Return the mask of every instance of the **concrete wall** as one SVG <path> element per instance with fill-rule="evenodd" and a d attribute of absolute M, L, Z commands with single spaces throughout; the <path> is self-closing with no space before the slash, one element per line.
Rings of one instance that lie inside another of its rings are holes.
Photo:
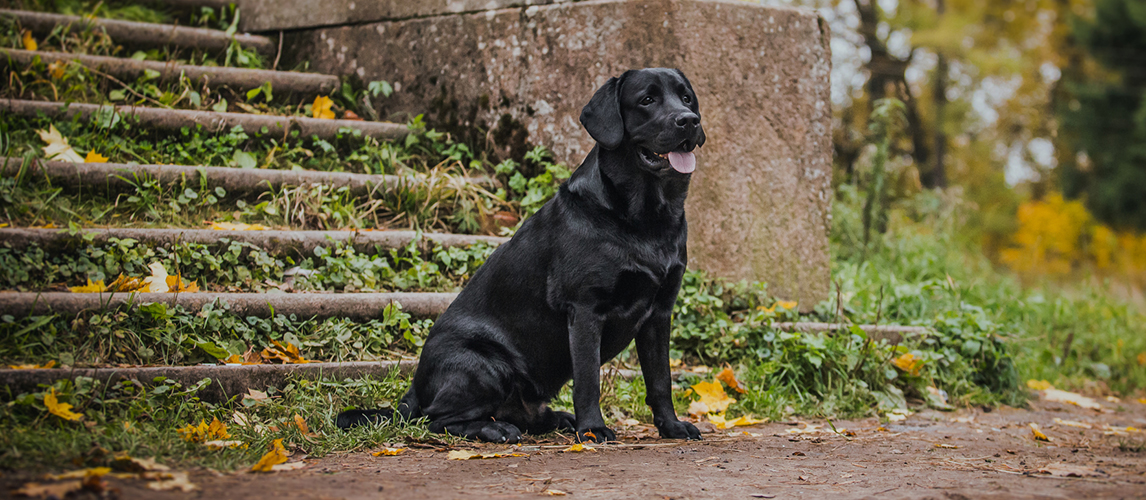
<path fill-rule="evenodd" d="M 829 85 L 829 34 L 824 22 L 813 12 L 722 1 L 666 0 L 635 1 L 601 0 L 544 5 L 288 32 L 284 54 L 311 61 L 315 71 L 357 75 L 364 80 L 388 80 L 400 91 L 379 105 L 384 114 L 426 113 L 428 121 L 447 128 L 477 126 L 493 130 L 488 135 L 502 147 L 516 149 L 527 143 L 546 145 L 562 160 L 577 166 L 594 143 L 578 122 L 579 111 L 599 85 L 626 69 L 659 66 L 680 68 L 690 78 L 698 95 L 708 143 L 699 151 L 688 204 L 690 266 L 724 277 L 768 281 L 771 291 L 782 298 L 799 300 L 804 310 L 828 296 L 831 156 Z"/>

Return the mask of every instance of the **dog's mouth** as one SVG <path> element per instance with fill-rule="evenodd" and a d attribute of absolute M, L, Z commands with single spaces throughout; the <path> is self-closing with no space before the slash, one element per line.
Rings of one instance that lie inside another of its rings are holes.
<path fill-rule="evenodd" d="M 675 150 L 662 153 L 657 153 L 647 148 L 641 147 L 640 152 L 643 161 L 651 167 L 658 168 L 664 168 L 666 163 L 674 170 L 683 174 L 688 174 L 693 172 L 696 167 L 696 161 L 695 154 L 686 142 L 681 143 Z"/>

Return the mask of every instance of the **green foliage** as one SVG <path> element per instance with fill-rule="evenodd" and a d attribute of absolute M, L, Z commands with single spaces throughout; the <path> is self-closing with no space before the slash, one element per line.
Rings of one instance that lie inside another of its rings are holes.
<path fill-rule="evenodd" d="M 1059 113 L 1063 122 L 1065 146 L 1084 156 L 1085 160 L 1069 159 L 1059 168 L 1064 195 L 1083 199 L 1090 212 L 1099 220 L 1119 229 L 1146 229 L 1146 102 L 1146 68 L 1140 55 L 1146 52 L 1146 9 L 1141 2 L 1133 0 L 1098 0 L 1095 6 L 1096 16 L 1093 21 L 1075 21 L 1074 32 L 1081 46 L 1111 72 L 1113 76 L 1090 77 L 1077 75 L 1066 83 L 1072 95 L 1070 101 L 1061 103 Z"/>

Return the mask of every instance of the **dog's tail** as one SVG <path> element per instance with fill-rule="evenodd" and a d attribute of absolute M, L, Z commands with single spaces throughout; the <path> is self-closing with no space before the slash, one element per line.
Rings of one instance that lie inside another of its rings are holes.
<path fill-rule="evenodd" d="M 344 430 L 361 425 L 375 425 L 391 421 L 396 413 L 402 420 L 409 421 L 421 417 L 421 409 L 412 386 L 400 401 L 396 410 L 390 408 L 374 410 L 366 410 L 354 409 L 341 412 L 336 419 L 336 427 Z"/>

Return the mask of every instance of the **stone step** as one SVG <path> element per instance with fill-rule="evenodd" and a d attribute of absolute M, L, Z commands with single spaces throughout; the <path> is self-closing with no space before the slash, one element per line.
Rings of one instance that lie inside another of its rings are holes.
<path fill-rule="evenodd" d="M 152 165 L 110 163 L 76 163 L 35 159 L 25 166 L 24 159 L 0 157 L 0 175 L 13 176 L 20 174 L 35 177 L 48 177 L 56 185 L 76 191 L 130 192 L 135 189 L 136 178 L 154 179 L 165 185 L 184 183 L 197 186 L 204 185 L 210 189 L 223 188 L 229 197 L 250 196 L 292 187 L 321 185 L 335 190 L 346 187 L 354 197 L 367 196 L 376 192 L 383 192 L 405 185 L 417 185 L 426 181 L 421 174 L 400 176 L 302 170 L 260 169 L 208 166 Z M 491 177 L 459 177 L 456 181 L 493 188 L 497 184 Z"/>
<path fill-rule="evenodd" d="M 228 87 L 236 91 L 246 91 L 269 83 L 277 101 L 311 101 L 315 96 L 331 94 L 340 87 L 340 79 L 335 76 L 309 73 L 235 68 L 229 67 L 188 65 L 171 62 L 147 61 L 125 58 L 15 49 L 0 49 L 0 64 L 10 66 L 17 65 L 14 70 L 22 69 L 38 58 L 46 64 L 61 62 L 76 64 L 100 72 L 127 83 L 134 81 L 150 70 L 158 73 L 157 83 L 177 83 L 184 76 L 196 86 L 205 84 L 212 88 Z"/>
<path fill-rule="evenodd" d="M 204 229 L 142 229 L 136 228 L 86 229 L 76 232 L 62 229 L 4 228 L 0 230 L 0 245 L 16 250 L 23 250 L 34 245 L 52 252 L 61 252 L 68 248 L 81 247 L 87 244 L 101 244 L 113 239 L 131 239 L 154 246 L 170 247 L 182 243 L 210 245 L 222 244 L 222 241 L 248 243 L 276 255 L 299 256 L 313 256 L 315 248 L 331 246 L 337 243 L 345 243 L 360 251 L 369 251 L 377 247 L 388 249 L 403 248 L 416 241 L 422 249 L 428 250 L 437 245 L 445 247 L 463 247 L 481 243 L 496 246 L 509 240 L 503 237 L 441 233 L 419 233 L 415 231 L 296 231 L 273 230 L 253 231 L 227 231 Z"/>
<path fill-rule="evenodd" d="M 59 25 L 69 26 L 74 30 L 82 30 L 87 28 L 102 29 L 118 44 L 142 47 L 159 47 L 172 46 L 181 48 L 198 49 L 216 53 L 225 51 L 233 40 L 246 48 L 255 50 L 266 57 L 275 57 L 278 43 L 265 36 L 245 34 L 228 35 L 223 31 L 172 25 L 126 21 L 7 9 L 0 9 L 0 17 L 7 17 L 17 20 L 22 27 L 39 35 L 48 34 Z"/>
<path fill-rule="evenodd" d="M 433 318 L 443 313 L 458 294 L 452 293 L 201 293 L 83 293 L 60 292 L 14 292 L 0 294 L 0 314 L 21 317 L 31 315 L 63 314 L 70 317 L 85 311 L 100 311 L 123 308 L 134 309 L 143 304 L 160 303 L 170 306 L 180 306 L 191 312 L 198 312 L 206 305 L 220 301 L 228 303 L 232 314 L 242 317 L 251 316 L 267 318 L 273 315 L 296 315 L 301 318 L 345 318 L 355 321 L 366 321 L 383 318 L 384 308 L 395 302 L 401 305 L 403 311 L 416 318 Z"/>
<path fill-rule="evenodd" d="M 334 139 L 341 129 L 356 129 L 364 135 L 383 140 L 392 140 L 406 137 L 409 129 L 404 125 L 394 123 L 312 118 L 307 117 L 260 115 L 240 113 L 180 110 L 130 106 L 119 106 L 6 99 L 0 99 L 0 111 L 31 117 L 41 114 L 49 118 L 70 120 L 77 116 L 87 120 L 95 113 L 112 111 L 124 117 L 133 117 L 139 125 L 145 128 L 174 131 L 187 127 L 201 126 L 210 131 L 228 131 L 238 126 L 249 135 L 263 134 L 272 137 L 283 137 L 291 130 L 299 130 L 303 137 L 316 136 L 323 139 Z"/>

